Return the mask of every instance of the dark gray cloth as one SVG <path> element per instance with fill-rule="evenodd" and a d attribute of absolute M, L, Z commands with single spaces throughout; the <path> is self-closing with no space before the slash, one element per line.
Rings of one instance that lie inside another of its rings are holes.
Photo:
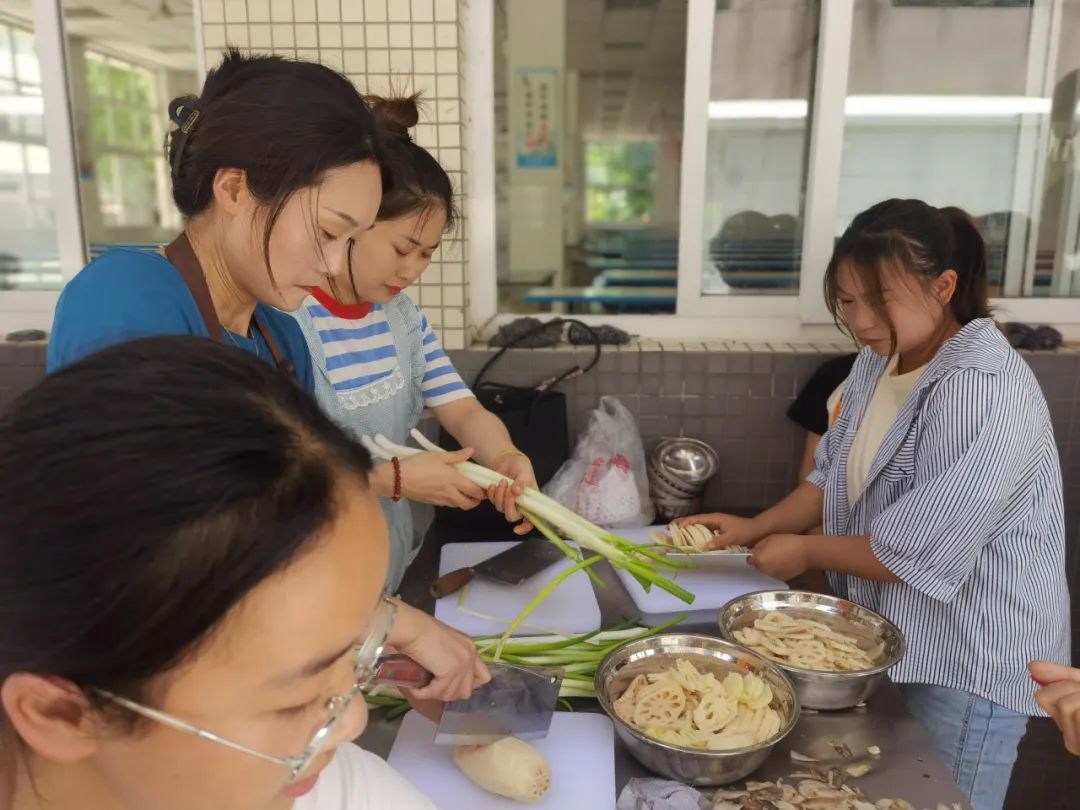
<path fill-rule="evenodd" d="M 710 810 L 712 803 L 696 789 L 675 781 L 656 778 L 634 778 L 627 783 L 618 799 L 616 810 Z"/>
<path fill-rule="evenodd" d="M 495 335 L 489 340 L 489 346 L 500 347 L 513 343 L 516 347 L 529 348 L 538 348 L 555 346 L 562 341 L 563 324 L 556 321 L 551 322 L 541 329 L 541 320 L 531 317 L 523 317 L 515 320 L 500 327 Z M 538 331 L 526 337 L 520 337 L 534 329 Z"/>

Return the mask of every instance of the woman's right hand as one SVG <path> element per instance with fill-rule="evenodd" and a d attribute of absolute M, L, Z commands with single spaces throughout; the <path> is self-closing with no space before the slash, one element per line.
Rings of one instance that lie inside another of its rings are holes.
<path fill-rule="evenodd" d="M 1073 754 L 1080 755 L 1080 669 L 1068 667 L 1044 661 L 1031 662 L 1030 669 L 1033 678 L 1042 687 L 1036 694 L 1036 701 L 1051 717 L 1061 730 L 1066 748 Z"/>
<path fill-rule="evenodd" d="M 408 499 L 439 506 L 454 507 L 466 510 L 471 510 L 487 497 L 485 491 L 467 478 L 454 467 L 458 464 L 468 460 L 474 454 L 472 449 L 468 448 L 452 452 L 425 452 L 400 460 L 402 495 Z"/>
<path fill-rule="evenodd" d="M 702 525 L 716 533 L 709 545 L 709 549 L 718 549 L 730 546 L 751 546 L 761 540 L 766 534 L 757 524 L 756 519 L 740 517 L 724 513 L 708 513 L 675 519 L 674 523 L 679 526 L 692 524 Z"/>

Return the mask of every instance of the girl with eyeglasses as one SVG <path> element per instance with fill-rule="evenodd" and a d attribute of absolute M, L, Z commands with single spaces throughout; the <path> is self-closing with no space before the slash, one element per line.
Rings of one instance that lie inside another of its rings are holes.
<path fill-rule="evenodd" d="M 351 744 L 367 723 L 363 691 L 377 680 L 380 657 L 392 648 L 416 658 L 431 640 L 405 607 L 383 596 L 389 553 L 386 525 L 367 479 L 372 465 L 366 451 L 330 420 L 308 394 L 255 356 L 193 337 L 163 337 L 117 345 L 47 377 L 0 416 L 0 682 L 0 806 L 14 810 L 384 810 L 430 810 L 434 805 L 383 762 Z"/>

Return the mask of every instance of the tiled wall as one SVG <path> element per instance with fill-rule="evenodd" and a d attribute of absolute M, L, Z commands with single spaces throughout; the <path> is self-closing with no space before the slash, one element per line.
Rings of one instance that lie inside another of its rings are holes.
<path fill-rule="evenodd" d="M 462 83 L 461 25 L 457 0 L 201 0 L 207 63 L 212 66 L 226 44 L 261 53 L 272 53 L 320 62 L 344 72 L 364 94 L 422 94 L 425 104 L 414 140 L 432 152 L 449 173 L 456 189 L 463 188 Z M 447 348 L 463 348 L 466 344 L 467 287 L 464 274 L 465 244 L 461 225 L 444 240 L 431 265 L 410 293 L 422 308 Z"/>

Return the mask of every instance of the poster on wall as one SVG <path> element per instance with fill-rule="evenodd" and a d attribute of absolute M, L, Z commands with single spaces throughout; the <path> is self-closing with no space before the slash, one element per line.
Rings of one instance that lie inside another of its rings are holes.
<path fill-rule="evenodd" d="M 558 150 L 557 89 L 558 71 L 553 68 L 518 68 L 516 75 L 517 91 L 521 100 L 521 114 L 515 126 L 515 145 L 516 165 L 521 168 L 552 168 L 558 166 Z"/>

